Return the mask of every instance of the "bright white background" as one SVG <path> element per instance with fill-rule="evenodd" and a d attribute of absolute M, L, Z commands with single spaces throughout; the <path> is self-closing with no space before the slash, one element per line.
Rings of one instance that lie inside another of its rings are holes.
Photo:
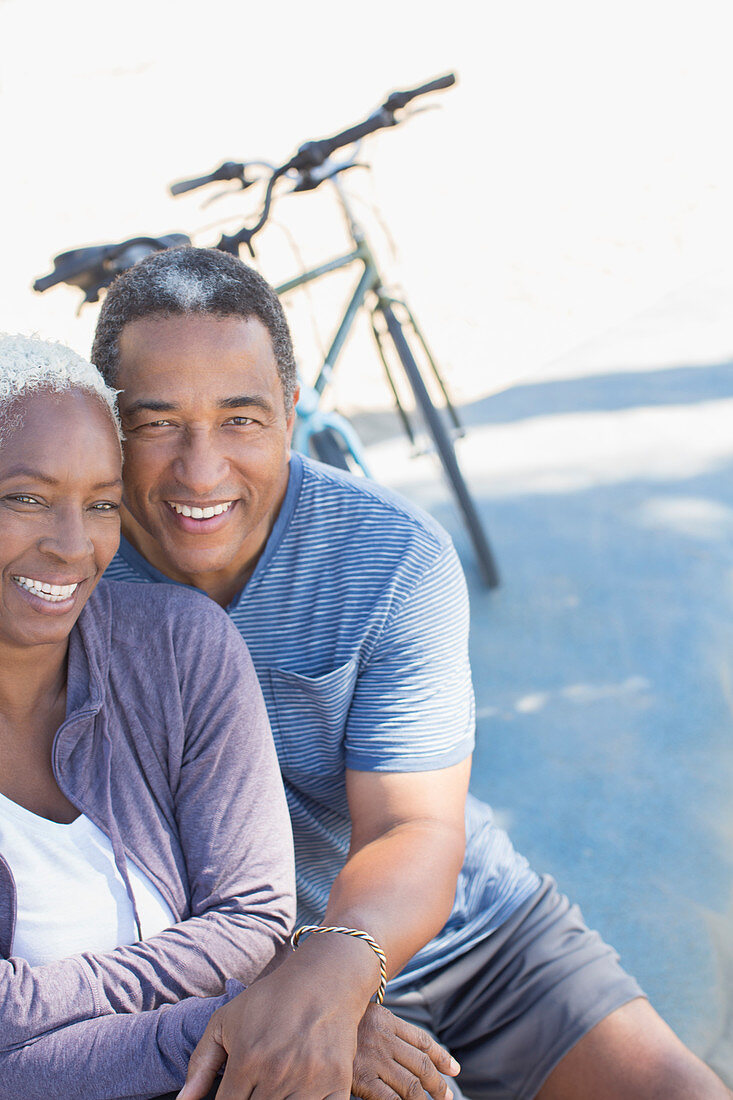
<path fill-rule="evenodd" d="M 548 376 L 551 361 L 568 349 L 658 300 L 665 293 L 727 265 L 731 253 L 733 176 L 729 134 L 733 84 L 724 0 L 667 4 L 655 0 L 478 2 L 284 2 L 258 6 L 227 0 L 190 3 L 185 0 L 0 0 L 0 110 L 3 150 L 0 327 L 59 336 L 86 352 L 96 311 L 73 318 L 78 295 L 63 288 L 38 297 L 28 288 L 34 276 L 49 271 L 52 254 L 78 244 L 204 226 L 225 211 L 247 210 L 244 200 L 200 211 L 198 198 L 175 201 L 165 194 L 168 181 L 209 170 L 223 159 L 285 158 L 300 141 L 328 134 L 359 119 L 391 89 L 410 86 L 454 68 L 459 86 L 432 99 L 441 109 L 420 115 L 398 131 L 381 134 L 364 149 L 375 168 L 373 180 L 357 184 L 378 203 L 399 250 L 391 271 L 405 284 L 462 396 L 492 393 L 520 379 Z M 327 234 L 326 203 L 318 195 L 292 198 L 277 210 L 316 259 L 319 233 Z M 733 344 L 727 308 L 714 309 L 692 333 L 673 333 L 692 357 L 713 358 Z M 382 399 L 365 391 L 365 383 L 350 382 L 347 396 L 366 406 Z M 287 271 L 268 269 L 269 245 L 264 241 L 259 261 L 273 278 Z M 667 358 L 666 346 L 649 357 Z M 213 230 L 198 243 L 214 243 Z"/>

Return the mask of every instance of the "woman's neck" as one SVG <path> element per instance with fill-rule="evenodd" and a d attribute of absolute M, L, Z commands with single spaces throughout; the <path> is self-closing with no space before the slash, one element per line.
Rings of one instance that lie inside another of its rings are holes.
<path fill-rule="evenodd" d="M 53 769 L 52 758 L 53 739 L 66 714 L 66 692 L 68 640 L 61 645 L 28 647 L 22 651 L 0 646 L 0 792 L 29 811 L 57 822 L 68 823 L 78 817 L 79 811 L 67 798 L 59 786 Z"/>
<path fill-rule="evenodd" d="M 68 638 L 60 643 L 47 646 L 21 647 L 0 646 L 0 716 L 15 723 L 34 716 L 40 718 L 49 712 L 55 710 L 66 686 L 68 645 Z"/>

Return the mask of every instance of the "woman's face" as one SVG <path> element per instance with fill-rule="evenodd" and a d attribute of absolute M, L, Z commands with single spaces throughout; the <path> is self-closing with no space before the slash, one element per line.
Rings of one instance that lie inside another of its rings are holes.
<path fill-rule="evenodd" d="M 20 413 L 20 426 L 9 430 L 0 447 L 0 643 L 21 646 L 63 643 L 115 552 L 119 541 L 119 509 L 122 489 L 120 448 L 111 418 L 99 399 L 77 389 L 58 394 L 40 391 L 22 398 L 12 410 Z"/>

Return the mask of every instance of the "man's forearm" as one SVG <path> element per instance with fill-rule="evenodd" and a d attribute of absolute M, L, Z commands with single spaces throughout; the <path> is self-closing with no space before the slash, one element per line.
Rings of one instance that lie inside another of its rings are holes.
<path fill-rule="evenodd" d="M 402 969 L 413 955 L 440 930 L 450 914 L 464 850 L 464 831 L 436 822 L 411 822 L 399 826 L 353 851 L 333 886 L 323 923 L 364 929 L 382 946 L 387 958 L 388 977 L 392 977 Z M 352 963 L 373 976 L 379 972 L 374 954 L 366 944 L 359 944 L 359 951 L 349 953 Z"/>
<path fill-rule="evenodd" d="M 207 1093 L 222 1062 L 228 1058 L 223 1087 L 231 1090 L 263 1087 L 263 1095 L 284 1095 L 296 1079 L 303 1094 L 347 1097 L 352 1088 L 358 1029 L 379 982 L 379 964 L 376 954 L 365 941 L 338 933 L 313 933 L 275 970 L 251 985 L 239 998 L 215 1013 L 191 1061 L 184 1100 L 199 1100 Z M 403 797 L 403 781 L 380 783 L 372 798 L 372 778 L 352 781 L 352 847 L 347 862 L 334 883 L 323 922 L 363 929 L 379 942 L 387 955 L 389 974 L 394 975 L 442 926 L 450 911 L 464 850 L 462 806 L 469 771 L 466 763 L 459 772 L 437 773 L 422 782 L 422 806 L 440 809 L 433 815 L 414 810 L 415 798 Z M 372 1059 L 371 1069 L 379 1080 L 396 1061 L 390 1049 Z M 406 1086 L 402 1066 L 398 1096 L 424 1086 L 409 1072 Z M 366 805 L 366 813 L 353 812 Z"/>

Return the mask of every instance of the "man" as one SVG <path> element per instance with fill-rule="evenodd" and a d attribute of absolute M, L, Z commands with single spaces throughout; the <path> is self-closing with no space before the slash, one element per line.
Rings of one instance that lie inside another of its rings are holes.
<path fill-rule="evenodd" d="M 151 256 L 113 283 L 100 314 L 92 358 L 119 394 L 125 442 L 124 542 L 110 574 L 121 579 L 176 582 L 196 586 L 225 607 L 249 646 L 267 703 L 294 828 L 301 923 L 345 931 L 312 931 L 289 959 L 214 1016 L 193 1058 L 182 1100 L 201 1098 L 228 1055 L 218 1100 L 246 1097 L 348 1098 L 359 1023 L 380 981 L 378 947 L 385 952 L 390 983 L 386 1002 L 396 1014 L 433 1032 L 461 1062 L 460 1086 L 473 1098 L 720 1098 L 732 1095 L 671 1033 L 598 935 L 589 931 L 549 879 L 540 880 L 491 820 L 489 808 L 466 796 L 473 734 L 473 706 L 467 655 L 467 603 L 462 575 L 448 537 L 433 521 L 387 491 L 311 463 L 289 451 L 297 386 L 289 332 L 276 295 L 258 275 L 230 256 L 212 250 L 178 249 Z M 356 1081 L 355 1091 L 374 1100 L 414 1094 L 415 1078 L 392 1067 L 377 1079 Z M 379 1022 L 393 1046 L 402 1042 L 386 1014 Z M 360 1045 L 380 1044 L 380 1036 L 362 1025 Z"/>

